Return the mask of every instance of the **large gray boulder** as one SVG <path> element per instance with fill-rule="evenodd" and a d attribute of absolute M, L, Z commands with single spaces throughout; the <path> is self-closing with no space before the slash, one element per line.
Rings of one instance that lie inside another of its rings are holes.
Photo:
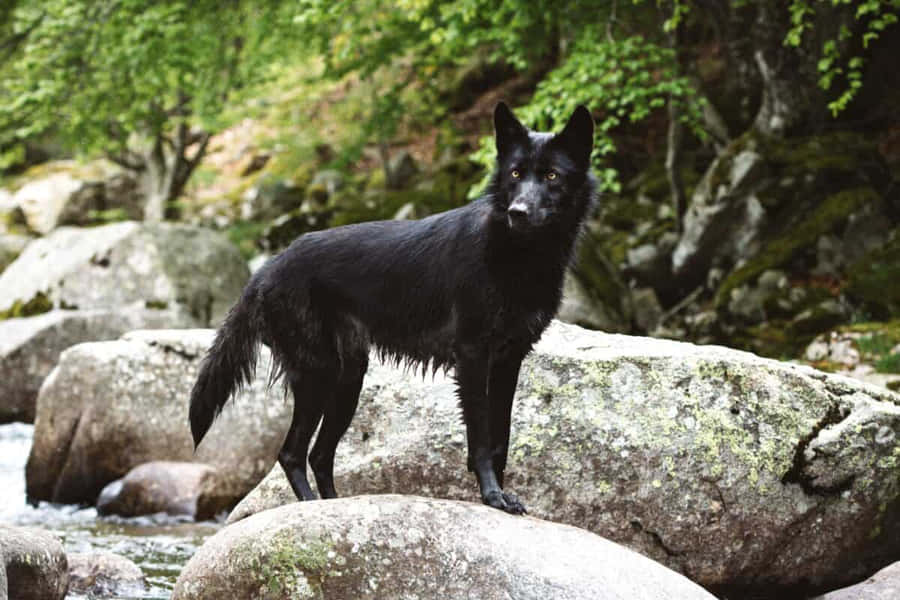
<path fill-rule="evenodd" d="M 0 524 L 0 598 L 15 600 L 62 600 L 66 595 L 69 581 L 67 558 L 60 541 L 56 536 L 36 528 L 16 527 Z"/>
<path fill-rule="evenodd" d="M 130 330 L 166 327 L 189 327 L 197 325 L 196 319 L 178 308 L 161 310 L 147 308 L 142 302 L 114 309 L 58 310 L 32 317 L 16 318 L 0 321 L 0 423 L 16 421 L 33 422 L 37 394 L 43 380 L 56 364 L 60 354 L 64 349 L 81 342 L 115 339 Z"/>
<path fill-rule="evenodd" d="M 58 365 L 47 378 L 38 396 L 33 445 L 26 468 L 26 488 L 29 499 L 68 503 L 93 503 L 105 484 L 122 477 L 137 465 L 157 460 L 192 461 L 211 465 L 219 470 L 220 493 L 230 499 L 231 505 L 249 491 L 271 468 L 290 422 L 291 405 L 284 401 L 280 387 L 269 390 L 266 382 L 271 359 L 263 352 L 255 381 L 228 405 L 195 454 L 187 419 L 190 392 L 201 360 L 212 340 L 212 330 L 132 331 L 120 340 L 76 345 L 61 354 Z"/>
<path fill-rule="evenodd" d="M 896 394 L 859 382 L 725 348 L 592 332 L 558 322 L 551 326 L 522 367 L 514 410 L 507 488 L 520 496 L 533 516 L 579 526 L 643 553 L 715 591 L 829 589 L 848 584 L 877 570 L 900 551 L 900 474 L 898 470 L 900 415 Z M 375 363 L 367 375 L 357 416 L 338 449 L 336 483 L 341 494 L 402 493 L 471 500 L 478 498 L 473 476 L 466 472 L 466 446 L 453 381 L 440 375 L 432 381 Z M 267 480 L 232 512 L 231 521 L 295 499 L 277 465 Z"/>
<path fill-rule="evenodd" d="M 73 309 L 110 308 L 141 302 L 152 308 L 175 308 L 177 304 L 203 325 L 218 323 L 239 295 L 250 273 L 239 252 L 224 236 L 203 228 L 182 225 L 123 222 L 96 228 L 63 227 L 29 244 L 21 254 L 0 276 L 0 312 L 12 312 L 39 299 L 53 307 Z"/>
<path fill-rule="evenodd" d="M 439 598 L 449 600 L 477 598 L 508 598 L 518 600 L 659 600 L 713 600 L 713 596 L 685 578 L 636 553 L 584 530 L 525 517 L 515 517 L 480 505 L 405 496 L 374 496 L 295 504 L 264 512 L 226 528 L 208 540 L 189 561 L 178 579 L 172 600 L 192 600 L 229 598 L 306 599 L 386 599 Z"/>

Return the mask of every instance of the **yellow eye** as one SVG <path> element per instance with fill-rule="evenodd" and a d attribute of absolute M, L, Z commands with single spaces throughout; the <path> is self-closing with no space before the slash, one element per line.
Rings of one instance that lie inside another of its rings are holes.
<path fill-rule="evenodd" d="M 546 178 L 551 181 L 556 179 L 558 175 L 556 172 L 551 170 L 546 174 Z"/>
<path fill-rule="evenodd" d="M 520 177 L 520 173 L 518 170 L 514 169 L 513 171 L 512 169 L 511 175 L 514 179 L 518 179 Z"/>

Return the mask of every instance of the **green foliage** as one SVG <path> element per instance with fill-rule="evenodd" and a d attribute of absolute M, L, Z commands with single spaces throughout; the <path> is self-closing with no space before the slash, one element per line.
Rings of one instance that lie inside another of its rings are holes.
<path fill-rule="evenodd" d="M 859 31 L 855 34 L 846 23 L 840 25 L 836 36 L 824 41 L 817 67 L 820 76 L 819 84 L 823 90 L 830 91 L 837 80 L 844 80 L 843 89 L 837 89 L 838 95 L 827 105 L 834 116 L 846 108 L 862 87 L 862 80 L 865 57 L 861 54 L 851 55 L 856 47 L 851 43 L 857 35 L 864 52 L 879 37 L 884 30 L 897 23 L 900 12 L 900 0 L 792 0 L 790 4 L 791 26 L 785 38 L 785 45 L 800 47 L 807 33 L 813 26 L 817 5 L 829 5 L 835 8 L 845 8 L 852 11 L 852 19 L 856 21 Z"/>
<path fill-rule="evenodd" d="M 696 95 L 690 81 L 678 73 L 675 52 L 637 35 L 619 40 L 608 37 L 596 28 L 587 28 L 581 34 L 568 57 L 540 83 L 530 103 L 517 111 L 518 117 L 530 127 L 540 130 L 560 129 L 579 104 L 586 104 L 598 117 L 596 127 L 593 157 L 601 190 L 619 192 L 621 187 L 616 170 L 604 165 L 604 158 L 616 151 L 612 131 L 624 123 L 638 123 L 671 101 L 678 105 L 682 120 L 698 137 L 705 138 L 701 123 L 702 98 Z M 494 160 L 494 147 L 490 138 L 484 138 L 474 158 L 490 170 Z"/>
<path fill-rule="evenodd" d="M 139 138 L 152 138 L 182 123 L 210 130 L 220 127 L 219 117 L 231 92 L 266 75 L 268 62 L 286 50 L 290 19 L 278 2 L 232 1 L 224 4 L 210 0 L 159 2 L 148 0 L 121 0 L 114 2 L 95 2 L 88 0 L 44 0 L 22 4 L 11 14 L 13 32 L 40 23 L 20 45 L 14 59 L 5 63 L 0 92 L 0 146 L 49 130 L 81 151 L 119 152 L 132 147 Z"/>

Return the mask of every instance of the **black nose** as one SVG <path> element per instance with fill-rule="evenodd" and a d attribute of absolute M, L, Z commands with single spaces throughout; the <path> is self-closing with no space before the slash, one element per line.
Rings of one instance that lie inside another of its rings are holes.
<path fill-rule="evenodd" d="M 521 223 L 526 221 L 528 216 L 528 210 L 526 205 L 522 204 L 512 204 L 508 209 L 508 216 L 512 222 Z"/>

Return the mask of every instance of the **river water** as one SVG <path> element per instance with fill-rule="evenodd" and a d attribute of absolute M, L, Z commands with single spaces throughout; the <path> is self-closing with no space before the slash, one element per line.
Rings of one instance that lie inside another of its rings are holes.
<path fill-rule="evenodd" d="M 182 567 L 205 539 L 217 531 L 221 525 L 213 522 L 198 523 L 188 522 L 163 515 L 126 519 L 115 517 L 99 517 L 94 508 L 51 504 L 43 502 L 37 507 L 28 506 L 25 497 L 25 467 L 33 436 L 33 426 L 19 423 L 0 425 L 0 523 L 7 524 L 39 527 L 55 534 L 61 539 L 67 552 L 109 551 L 129 558 L 141 568 L 148 582 L 147 589 L 135 595 L 114 597 L 123 600 L 169 598 L 176 579 Z M 70 593 L 66 598 L 74 600 L 88 598 Z"/>

